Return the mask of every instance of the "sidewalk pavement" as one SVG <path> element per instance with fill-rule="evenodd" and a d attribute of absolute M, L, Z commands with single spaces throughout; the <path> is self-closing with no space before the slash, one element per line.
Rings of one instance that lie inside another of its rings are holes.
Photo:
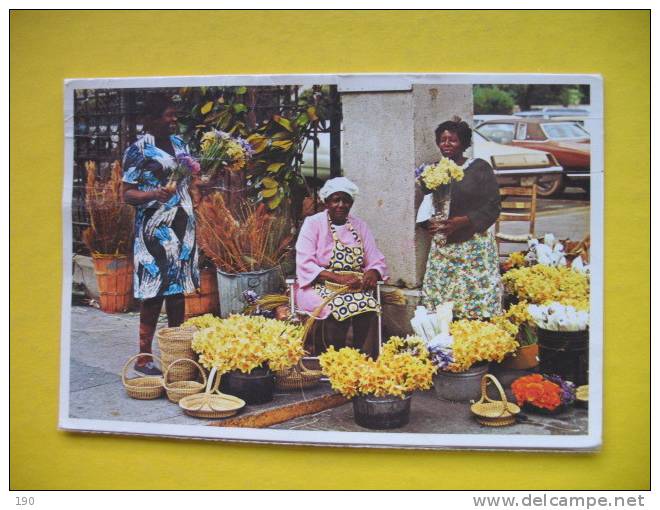
<path fill-rule="evenodd" d="M 134 313 L 108 314 L 94 308 L 73 306 L 71 317 L 70 402 L 69 414 L 72 418 L 127 421 L 166 424 L 207 425 L 219 420 L 204 420 L 185 415 L 178 405 L 170 403 L 166 398 L 144 401 L 127 397 L 121 382 L 121 370 L 128 358 L 136 353 L 139 315 Z M 584 409 L 573 409 L 556 417 L 527 415 L 514 427 L 492 428 L 480 426 L 470 415 L 469 405 L 442 401 L 431 391 L 416 393 L 412 403 L 411 421 L 408 425 L 392 432 L 484 434 L 506 434 L 569 435 L 586 433 L 588 424 L 587 413 Z M 271 427 L 278 429 L 355 431 L 368 431 L 354 423 L 351 403 L 314 414 L 293 419 Z M 252 413 L 332 393 L 326 382 L 317 389 L 290 393 L 277 393 L 273 402 L 259 406 L 249 406 L 243 413 Z M 521 373 L 511 371 L 497 375 L 505 385 Z M 157 342 L 153 343 L 157 354 Z M 159 326 L 166 326 L 162 320 Z"/>

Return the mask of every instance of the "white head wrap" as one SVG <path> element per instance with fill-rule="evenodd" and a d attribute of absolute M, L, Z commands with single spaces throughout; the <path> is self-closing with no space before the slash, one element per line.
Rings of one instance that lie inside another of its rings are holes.
<path fill-rule="evenodd" d="M 358 187 L 350 180 L 344 177 L 336 177 L 338 178 L 329 179 L 321 189 L 319 192 L 319 197 L 325 202 L 328 197 L 334 193 L 339 192 L 347 193 L 353 200 L 358 195 L 359 191 Z"/>

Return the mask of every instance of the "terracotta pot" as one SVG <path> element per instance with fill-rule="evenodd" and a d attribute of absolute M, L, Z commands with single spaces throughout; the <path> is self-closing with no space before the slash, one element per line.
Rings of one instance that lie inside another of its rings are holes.
<path fill-rule="evenodd" d="M 99 293 L 100 310 L 109 313 L 127 312 L 130 308 L 133 301 L 132 289 L 133 279 L 133 267 L 132 258 L 122 255 L 92 255 Z"/>
<path fill-rule="evenodd" d="M 508 355 L 502 362 L 501 365 L 503 368 L 519 370 L 527 370 L 535 367 L 539 365 L 538 354 L 538 345 L 536 343 L 520 347 L 513 353 Z"/>
<path fill-rule="evenodd" d="M 208 313 L 218 314 L 219 298 L 216 274 L 215 269 L 202 269 L 200 272 L 200 287 L 198 291 L 190 294 L 185 294 L 185 320 Z"/>

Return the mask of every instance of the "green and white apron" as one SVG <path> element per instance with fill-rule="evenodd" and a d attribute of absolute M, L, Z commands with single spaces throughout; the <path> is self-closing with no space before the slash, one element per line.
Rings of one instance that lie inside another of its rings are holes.
<path fill-rule="evenodd" d="M 364 262 L 364 251 L 361 239 L 347 219 L 347 226 L 358 245 L 353 247 L 347 246 L 339 240 L 334 225 L 329 221 L 334 243 L 333 250 L 327 270 L 334 272 L 348 271 L 361 273 Z M 334 297 L 328 305 L 334 318 L 340 322 L 356 315 L 367 312 L 378 312 L 378 306 L 372 290 L 363 290 L 345 292 Z M 333 292 L 323 283 L 317 283 L 314 288 L 324 300 Z"/>
<path fill-rule="evenodd" d="M 492 232 L 476 233 L 471 239 L 464 242 L 443 244 L 441 239 L 437 242 L 433 239 L 424 276 L 422 302 L 428 309 L 435 309 L 438 305 L 450 301 L 454 303 L 454 318 L 481 319 L 502 314 L 501 301 L 502 291 L 496 243 Z"/>

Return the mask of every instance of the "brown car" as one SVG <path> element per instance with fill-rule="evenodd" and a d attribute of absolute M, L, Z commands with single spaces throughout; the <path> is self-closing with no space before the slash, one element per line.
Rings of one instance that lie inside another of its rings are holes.
<path fill-rule="evenodd" d="M 503 119 L 490 119 L 477 125 L 478 132 L 494 142 L 544 151 L 552 154 L 563 168 L 563 173 L 552 179 L 539 183 L 539 195 L 546 196 L 560 193 L 566 185 L 579 186 L 589 190 L 590 166 L 590 135 L 577 121 L 516 118 L 505 118 Z"/>

